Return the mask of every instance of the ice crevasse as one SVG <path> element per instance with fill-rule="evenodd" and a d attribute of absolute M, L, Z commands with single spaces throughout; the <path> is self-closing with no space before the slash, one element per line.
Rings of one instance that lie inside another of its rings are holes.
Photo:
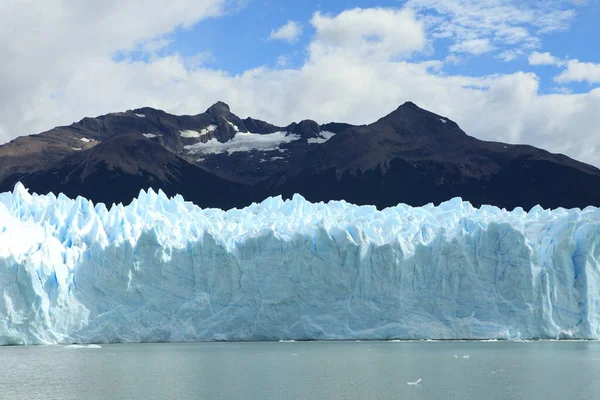
<path fill-rule="evenodd" d="M 355 206 L 342 201 L 313 204 L 296 194 L 290 201 L 275 197 L 247 207 L 227 211 L 200 208 L 178 196 L 169 199 L 163 192 L 143 191 L 131 204 L 108 207 L 80 198 L 31 194 L 19 183 L 12 192 L 0 194 L 0 344 L 143 342 L 212 340 L 439 339 L 600 338 L 600 208 L 546 210 L 539 207 L 509 211 L 490 206 L 475 207 L 457 197 L 438 206 L 411 207 L 403 204 L 379 211 L 372 206 Z"/>

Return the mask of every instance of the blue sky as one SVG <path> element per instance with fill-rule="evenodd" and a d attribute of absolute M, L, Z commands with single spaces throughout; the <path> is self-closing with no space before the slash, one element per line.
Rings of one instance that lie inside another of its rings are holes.
<path fill-rule="evenodd" d="M 399 9 L 406 5 L 405 1 L 366 0 L 350 2 L 337 0 L 292 2 L 281 0 L 249 1 L 246 6 L 222 17 L 208 20 L 189 29 L 179 29 L 167 37 L 171 41 L 164 51 L 177 52 L 183 56 L 190 57 L 200 52 L 209 54 L 206 65 L 235 74 L 265 65 L 274 68 L 282 67 L 277 63 L 281 56 L 286 58 L 286 67 L 300 67 L 307 56 L 307 47 L 316 31 L 309 21 L 316 11 L 334 16 L 348 9 L 379 7 Z M 509 61 L 498 59 L 499 53 L 515 48 L 509 44 L 480 55 L 466 55 L 458 64 L 446 66 L 445 72 L 449 74 L 476 75 L 505 74 L 521 71 L 533 71 L 540 77 L 541 92 L 552 92 L 558 90 L 567 90 L 577 93 L 589 91 L 592 85 L 588 82 L 569 82 L 559 85 L 553 79 L 558 73 L 556 66 L 541 65 L 531 66 L 527 56 L 534 51 L 548 52 L 561 59 L 577 59 L 590 62 L 600 61 L 600 45 L 592 42 L 594 35 L 600 36 L 600 28 L 596 25 L 600 18 L 600 1 L 586 2 L 582 7 L 574 7 L 573 1 L 561 4 L 560 9 L 577 11 L 568 24 L 548 33 L 537 33 L 533 24 L 523 24 L 541 39 L 538 44 Z M 289 21 L 298 21 L 303 33 L 293 43 L 283 40 L 269 40 L 270 33 L 277 28 L 284 25 Z M 430 54 L 414 56 L 414 61 L 443 59 L 452 53 L 449 49 L 453 42 L 450 38 L 444 38 L 433 41 L 433 50 Z M 421 16 L 425 18 L 436 14 L 435 9 L 422 10 Z M 132 54 L 144 59 L 148 54 Z"/>
<path fill-rule="evenodd" d="M 239 117 L 253 116 L 281 125 L 307 118 L 323 123 L 341 121 L 359 124 L 373 122 L 407 100 L 452 119 L 469 134 L 485 140 L 528 143 L 600 166 L 600 46 L 595 38 L 600 36 L 600 0 L 357 0 L 353 2 L 330 0 L 292 2 L 279 0 L 172 0 L 167 4 L 159 0 L 78 0 L 32 0 L 26 9 L 16 2 L 4 4 L 0 16 L 0 101 L 0 143 L 21 135 L 35 133 L 88 117 L 149 105 L 176 114 L 198 114 L 217 101 L 226 101 Z"/>

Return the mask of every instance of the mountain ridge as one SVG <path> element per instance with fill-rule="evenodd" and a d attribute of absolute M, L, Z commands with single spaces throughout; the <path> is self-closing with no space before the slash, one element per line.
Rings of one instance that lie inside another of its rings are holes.
<path fill-rule="evenodd" d="M 468 135 L 451 119 L 420 108 L 414 102 L 406 102 L 373 123 L 358 126 L 336 122 L 321 125 L 308 119 L 282 127 L 249 117 L 240 119 L 225 102 L 217 102 L 201 114 L 176 116 L 150 107 L 145 107 L 83 119 L 68 126 L 63 126 L 35 135 L 20 137 L 0 147 L 0 191 L 10 190 L 18 180 L 34 191 L 83 195 L 95 201 L 128 203 L 140 190 L 150 187 L 163 190 L 170 195 L 187 193 L 187 198 L 201 206 L 222 208 L 241 207 L 274 195 L 291 196 L 298 192 L 311 201 L 345 200 L 358 204 L 372 204 L 380 208 L 403 202 L 414 206 L 440 202 L 459 196 L 477 205 L 490 204 L 508 208 L 530 208 L 537 204 L 547 207 L 582 207 L 600 204 L 600 170 L 560 154 L 553 154 L 532 146 L 483 141 Z"/>

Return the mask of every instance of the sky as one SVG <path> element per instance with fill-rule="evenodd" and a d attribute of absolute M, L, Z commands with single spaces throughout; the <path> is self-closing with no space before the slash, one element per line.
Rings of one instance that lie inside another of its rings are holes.
<path fill-rule="evenodd" d="M 373 122 L 408 101 L 456 121 L 470 135 L 484 140 L 532 144 L 600 167 L 600 39 L 600 0 L 353 0 L 284 1 L 280 0 L 93 0 L 0 0 L 0 143 L 86 118 L 150 105 L 174 114 L 199 114 L 217 101 L 226 101 L 237 116 L 259 118 L 281 126 L 307 118 L 322 123 L 336 121 L 363 124 Z"/>

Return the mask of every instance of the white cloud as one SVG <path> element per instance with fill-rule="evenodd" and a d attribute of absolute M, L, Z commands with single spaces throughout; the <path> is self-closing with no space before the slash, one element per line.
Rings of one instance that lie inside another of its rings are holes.
<path fill-rule="evenodd" d="M 510 62 L 518 58 L 523 55 L 523 51 L 519 49 L 508 49 L 503 51 L 496 56 L 496 58 L 501 60 L 505 62 Z"/>
<path fill-rule="evenodd" d="M 282 68 L 284 68 L 288 66 L 289 64 L 289 59 L 288 57 L 284 55 L 281 55 L 277 57 L 276 62 L 276 66 Z"/>
<path fill-rule="evenodd" d="M 410 54 L 428 51 L 429 45 L 424 25 L 411 11 L 386 9 L 353 9 L 337 15 L 315 14 L 312 20 L 316 32 L 308 49 L 309 55 L 302 66 L 286 69 L 261 67 L 235 75 L 198 63 L 190 65 L 189 60 L 177 54 L 154 55 L 144 62 L 128 59 L 116 60 L 111 56 L 117 50 L 137 49 L 141 43 L 167 35 L 178 27 L 223 12 L 224 2 L 179 1 L 174 3 L 179 12 L 163 10 L 163 2 L 123 2 L 123 9 L 101 5 L 90 1 L 87 7 L 97 7 L 96 13 L 65 9 L 62 1 L 55 0 L 50 7 L 36 14 L 16 7 L 8 14 L 0 13 L 0 39 L 0 59 L 12 61 L 0 63 L 0 140 L 5 141 L 20 134 L 33 133 L 91 116 L 148 105 L 178 114 L 197 114 L 218 100 L 226 101 L 240 117 L 251 116 L 282 125 L 309 117 L 321 122 L 344 121 L 359 124 L 372 122 L 407 100 L 455 120 L 468 133 L 481 139 L 532 144 L 598 165 L 600 157 L 600 136 L 596 133 L 600 122 L 600 88 L 581 94 L 540 94 L 538 77 L 530 72 L 476 77 L 446 75 L 442 61 L 410 62 Z M 149 13 L 146 21 L 130 21 L 138 27 L 115 25 L 111 21 L 127 21 L 136 9 L 133 4 Z M 29 34 L 32 25 L 45 34 L 43 42 Z M 88 40 L 74 40 L 79 34 Z"/>
<path fill-rule="evenodd" d="M 141 45 L 141 50 L 144 52 L 154 54 L 166 49 L 170 45 L 174 42 L 172 39 L 161 37 L 162 38 L 157 38 L 146 42 Z"/>
<path fill-rule="evenodd" d="M 538 52 L 534 52 L 529 55 L 528 60 L 530 65 L 561 65 L 562 61 L 558 59 L 548 52 L 542 53 Z"/>
<path fill-rule="evenodd" d="M 311 57 L 321 57 L 338 52 L 363 58 L 389 59 L 394 58 L 405 58 L 416 52 L 427 50 L 427 43 L 423 24 L 417 19 L 412 11 L 407 9 L 375 8 L 367 9 L 355 8 L 333 16 L 324 15 L 318 12 L 313 17 L 311 21 L 316 30 L 316 34 L 310 46 Z"/>
<path fill-rule="evenodd" d="M 289 21 L 284 25 L 271 31 L 269 38 L 271 40 L 281 40 L 286 41 L 292 43 L 296 42 L 303 33 L 303 29 L 300 23 L 295 21 Z"/>
<path fill-rule="evenodd" d="M 492 51 L 494 48 L 488 39 L 472 39 L 451 45 L 449 51 L 457 53 L 466 53 L 476 55 L 480 55 Z"/>
<path fill-rule="evenodd" d="M 193 69 L 207 64 L 215 61 L 216 57 L 209 51 L 200 52 L 192 56 L 185 58 L 185 64 L 187 68 Z"/>
<path fill-rule="evenodd" d="M 575 7 L 583 5 L 575 3 L 571 0 L 534 1 L 514 0 L 407 0 L 407 6 L 426 16 L 428 30 L 434 38 L 446 38 L 454 41 L 457 49 L 463 46 L 468 50 L 470 41 L 488 39 L 490 46 L 484 46 L 479 42 L 480 47 L 473 46 L 476 42 L 470 45 L 480 52 L 472 54 L 483 54 L 493 47 L 502 52 L 508 50 L 523 50 L 539 47 L 542 35 L 568 29 L 575 15 Z M 508 53 L 504 53 L 500 58 L 507 59 Z"/>
<path fill-rule="evenodd" d="M 566 69 L 559 75 L 555 79 L 556 82 L 561 83 L 577 82 L 600 83 L 600 64 L 589 62 L 582 62 L 576 59 L 566 62 Z"/>
<path fill-rule="evenodd" d="M 189 27 L 203 19 L 224 14 L 228 0 L 172 0 L 167 8 L 162 0 L 112 0 L 100 1 L 29 0 L 26 5 L 21 2 L 2 2 L 0 14 L 0 119 L 0 142 L 20 134 L 34 132 L 59 123 L 67 123 L 82 116 L 81 112 L 107 111 L 99 105 L 111 103 L 109 99 L 97 99 L 97 94 L 102 92 L 102 81 L 96 80 L 98 66 L 112 63 L 111 58 L 117 54 L 125 54 L 132 50 L 144 50 L 144 44 L 150 51 L 164 48 L 166 42 L 161 39 L 179 27 Z M 82 98 L 78 101 L 88 106 L 65 104 L 61 97 L 78 90 Z M 73 113 L 63 110 L 52 118 L 55 107 L 73 107 Z M 100 71 L 100 77 L 107 77 Z"/>
<path fill-rule="evenodd" d="M 449 65 L 458 65 L 464 63 L 464 59 L 454 54 L 450 54 L 444 58 L 444 64 Z"/>

